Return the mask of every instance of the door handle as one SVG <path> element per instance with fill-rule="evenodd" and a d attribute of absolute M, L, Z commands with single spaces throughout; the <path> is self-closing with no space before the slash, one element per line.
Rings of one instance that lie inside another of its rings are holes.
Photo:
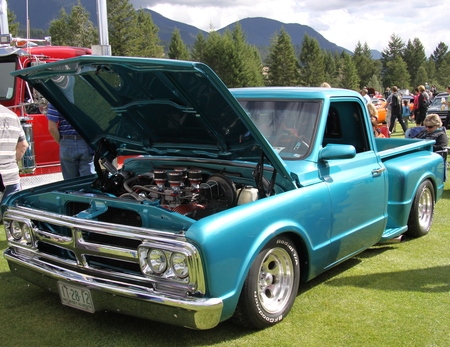
<path fill-rule="evenodd" d="M 386 172 L 386 168 L 382 167 L 383 168 L 380 168 L 372 170 L 372 175 L 373 177 L 377 177 L 381 175 L 385 170 Z"/>

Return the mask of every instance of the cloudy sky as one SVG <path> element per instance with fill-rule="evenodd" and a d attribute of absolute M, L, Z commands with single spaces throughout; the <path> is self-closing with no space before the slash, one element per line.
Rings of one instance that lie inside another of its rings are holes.
<path fill-rule="evenodd" d="M 148 8 L 159 13 L 167 18 L 189 24 L 203 30 L 220 29 L 238 20 L 249 17 L 266 17 L 286 23 L 297 23 L 310 26 L 321 34 L 328 40 L 352 51 L 359 40 L 362 44 L 366 41 L 370 48 L 381 51 L 386 48 L 390 38 L 393 33 L 402 38 L 405 43 L 418 37 L 424 46 L 428 57 L 441 41 L 450 47 L 450 0 L 386 0 L 368 1 L 346 0 L 258 0 L 129 0 L 137 8 Z"/>

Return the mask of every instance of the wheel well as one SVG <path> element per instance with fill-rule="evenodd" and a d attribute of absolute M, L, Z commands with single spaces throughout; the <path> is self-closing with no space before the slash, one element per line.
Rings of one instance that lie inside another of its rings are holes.
<path fill-rule="evenodd" d="M 433 195 L 434 199 L 435 204 L 437 201 L 437 187 L 435 179 L 434 179 L 430 177 L 428 178 L 427 178 L 423 181 L 429 180 L 433 187 L 434 193 Z"/>
<path fill-rule="evenodd" d="M 299 235 L 293 232 L 287 232 L 282 234 L 283 235 L 289 237 L 292 241 L 295 244 L 298 255 L 300 259 L 300 280 L 301 282 L 305 282 L 308 277 L 309 271 L 309 255 L 308 250 L 304 241 Z"/>

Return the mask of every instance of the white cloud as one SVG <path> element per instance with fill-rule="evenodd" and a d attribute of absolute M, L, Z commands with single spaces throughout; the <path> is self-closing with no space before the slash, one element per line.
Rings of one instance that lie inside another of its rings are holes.
<path fill-rule="evenodd" d="M 209 0 L 145 0 L 130 0 L 135 7 L 149 8 L 170 19 L 186 23 L 207 31 L 212 28 L 219 29 L 241 19 L 249 17 L 266 17 L 286 23 L 297 23 L 310 26 L 330 41 L 350 50 L 354 49 L 358 41 L 362 43 L 367 42 L 370 48 L 381 51 L 386 48 L 393 32 L 406 43 L 418 37 L 425 48 L 428 57 L 441 41 L 450 46 L 450 39 L 448 22 L 450 6 L 449 0 L 416 0 L 404 1 L 380 0 L 376 2 L 365 2 L 350 0 L 330 0 L 326 1 L 310 0 L 261 0 L 256 2 L 252 0 L 217 0 L 213 2 Z"/>

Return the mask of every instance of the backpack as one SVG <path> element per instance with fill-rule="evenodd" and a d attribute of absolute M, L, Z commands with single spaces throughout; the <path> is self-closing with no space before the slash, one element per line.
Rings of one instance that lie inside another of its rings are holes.
<path fill-rule="evenodd" d="M 423 108 L 428 109 L 428 107 L 429 107 L 431 103 L 431 99 L 428 94 L 429 93 L 423 92 L 422 95 L 423 96 L 422 105 Z"/>
<path fill-rule="evenodd" d="M 402 115 L 402 107 L 401 100 L 398 94 L 392 94 L 391 107 L 391 113 L 394 114 L 398 115 Z"/>

